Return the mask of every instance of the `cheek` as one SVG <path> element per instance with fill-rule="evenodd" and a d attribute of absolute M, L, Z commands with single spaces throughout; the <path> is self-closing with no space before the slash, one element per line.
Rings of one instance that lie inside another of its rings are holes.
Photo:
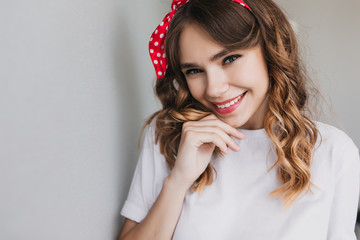
<path fill-rule="evenodd" d="M 260 65 L 259 67 L 250 67 L 244 71 L 244 74 L 242 79 L 242 83 L 255 91 L 260 94 L 260 93 L 263 94 L 267 92 L 268 90 L 269 83 L 269 79 L 266 67 Z"/>
<path fill-rule="evenodd" d="M 267 69 L 263 69 L 265 70 L 260 74 L 259 73 L 258 80 L 258 87 L 260 91 L 264 94 L 266 94 L 268 92 L 269 84 L 269 77 L 267 71 Z"/>
<path fill-rule="evenodd" d="M 205 89 L 203 84 L 198 81 L 194 80 L 195 81 L 187 81 L 187 84 L 191 94 L 196 100 L 201 101 L 203 98 Z"/>

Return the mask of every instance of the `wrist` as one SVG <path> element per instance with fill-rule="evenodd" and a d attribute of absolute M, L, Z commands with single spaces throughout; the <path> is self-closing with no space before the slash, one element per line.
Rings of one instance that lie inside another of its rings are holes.
<path fill-rule="evenodd" d="M 190 188 L 192 184 L 193 183 L 189 183 L 175 174 L 173 171 L 169 176 L 165 179 L 164 184 L 169 187 L 172 188 L 176 189 L 178 191 L 182 191 L 180 192 L 186 193 Z"/>

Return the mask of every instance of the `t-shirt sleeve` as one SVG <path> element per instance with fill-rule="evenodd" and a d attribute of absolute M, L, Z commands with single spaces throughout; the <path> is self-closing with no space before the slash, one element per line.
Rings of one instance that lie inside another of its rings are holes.
<path fill-rule="evenodd" d="M 121 211 L 121 215 L 139 223 L 144 219 L 156 200 L 162 188 L 163 183 L 169 172 L 166 162 L 162 154 L 160 154 L 158 144 L 155 144 L 154 124 L 152 123 L 149 127 L 145 136 L 143 144 L 138 161 L 127 198 Z"/>
<path fill-rule="evenodd" d="M 351 142 L 348 146 L 342 149 L 341 154 L 342 157 L 340 162 L 343 163 L 338 166 L 337 173 L 335 177 L 335 189 L 330 218 L 327 240 L 356 240 L 356 236 L 354 231 L 358 207 L 360 182 L 360 166 L 359 151 L 355 145 Z"/>

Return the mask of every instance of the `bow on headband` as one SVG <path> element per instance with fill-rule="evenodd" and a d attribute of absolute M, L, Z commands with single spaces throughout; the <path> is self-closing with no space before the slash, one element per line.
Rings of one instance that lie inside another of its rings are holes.
<path fill-rule="evenodd" d="M 166 57 L 164 44 L 166 35 L 171 21 L 178 8 L 187 3 L 190 0 L 173 0 L 171 8 L 172 8 L 172 11 L 168 13 L 160 24 L 155 30 L 151 36 L 149 46 L 150 57 L 154 66 L 156 72 L 157 78 L 160 79 L 164 77 L 166 70 L 168 66 L 168 62 Z M 232 0 L 238 3 L 244 7 L 251 11 L 248 5 L 241 0 Z"/>

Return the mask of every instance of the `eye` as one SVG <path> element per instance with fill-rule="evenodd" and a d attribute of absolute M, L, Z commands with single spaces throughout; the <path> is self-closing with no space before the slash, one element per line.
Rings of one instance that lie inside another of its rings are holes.
<path fill-rule="evenodd" d="M 228 64 L 232 62 L 241 57 L 241 55 L 232 55 L 227 57 L 223 60 L 223 64 Z"/>
<path fill-rule="evenodd" d="M 202 72 L 201 71 L 200 69 L 190 69 L 186 71 L 185 74 L 186 75 L 192 75 L 198 73 Z"/>

